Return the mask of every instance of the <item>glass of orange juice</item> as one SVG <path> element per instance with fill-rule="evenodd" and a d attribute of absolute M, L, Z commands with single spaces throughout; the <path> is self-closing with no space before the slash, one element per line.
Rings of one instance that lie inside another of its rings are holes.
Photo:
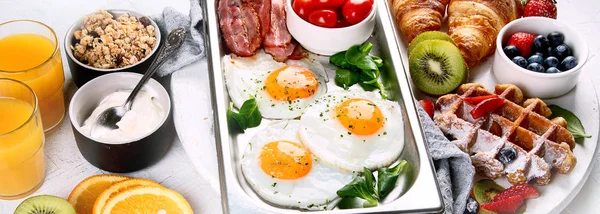
<path fill-rule="evenodd" d="M 52 130 L 62 122 L 65 112 L 63 87 L 64 85 L 64 74 L 58 40 L 55 33 L 51 28 L 44 24 L 36 21 L 28 20 L 16 20 L 0 24 L 0 78 L 8 78 L 18 80 L 26 84 L 33 89 L 38 98 L 38 104 L 42 119 L 43 127 L 46 132 Z"/>
<path fill-rule="evenodd" d="M 22 82 L 10 79 L 0 78 L 0 199 L 16 199 L 24 197 L 36 191 L 42 184 L 45 176 L 44 153 L 44 144 L 45 140 L 42 123 L 42 119 L 40 115 L 38 100 L 32 89 Z"/>

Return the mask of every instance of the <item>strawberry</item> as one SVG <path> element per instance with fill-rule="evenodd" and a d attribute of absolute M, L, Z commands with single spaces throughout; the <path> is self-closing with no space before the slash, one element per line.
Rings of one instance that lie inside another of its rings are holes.
<path fill-rule="evenodd" d="M 517 195 L 515 196 L 509 197 L 503 200 L 491 202 L 492 203 L 482 204 L 481 207 L 483 209 L 496 212 L 509 213 L 513 213 L 523 204 L 524 200 L 523 196 Z"/>
<path fill-rule="evenodd" d="M 491 94 L 493 95 L 486 95 L 471 97 L 466 97 L 462 99 L 465 101 L 473 104 L 477 104 L 485 100 L 493 98 L 497 98 L 499 96 L 495 94 Z"/>
<path fill-rule="evenodd" d="M 556 2 L 553 0 L 531 0 L 525 4 L 524 13 L 524 17 L 539 16 L 551 18 L 556 19 L 557 17 L 557 11 Z"/>
<path fill-rule="evenodd" d="M 509 38 L 507 45 L 508 46 L 512 45 L 517 47 L 521 53 L 521 56 L 528 58 L 530 55 L 532 51 L 533 42 L 535 38 L 537 35 L 529 33 L 519 32 L 518 32 L 514 34 Z"/>
<path fill-rule="evenodd" d="M 424 99 L 426 100 L 420 100 L 419 102 L 428 115 L 432 118 L 433 118 L 434 112 L 434 105 L 432 101 L 430 100 Z"/>
<path fill-rule="evenodd" d="M 524 199 L 535 198 L 539 196 L 540 194 L 532 185 L 525 183 L 524 184 L 520 184 L 512 186 L 509 188 L 494 196 L 494 201 L 499 201 L 518 195 L 522 196 Z"/>

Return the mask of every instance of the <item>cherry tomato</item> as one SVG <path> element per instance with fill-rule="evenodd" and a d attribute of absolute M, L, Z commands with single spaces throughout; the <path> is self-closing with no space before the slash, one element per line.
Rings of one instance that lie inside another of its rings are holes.
<path fill-rule="evenodd" d="M 366 18 L 368 16 L 371 11 L 373 7 L 374 0 L 347 0 L 345 4 L 343 5 L 342 10 L 345 19 L 351 24 L 355 24 L 360 22 Z"/>
<path fill-rule="evenodd" d="M 351 24 L 346 21 L 343 17 L 340 17 L 339 16 L 338 21 L 335 27 L 337 28 L 341 28 L 350 26 Z"/>
<path fill-rule="evenodd" d="M 310 14 L 316 9 L 315 4 L 313 1 L 314 0 L 294 0 L 292 6 L 293 9 L 296 13 L 298 15 L 303 19 L 308 21 L 309 17 Z"/>
<path fill-rule="evenodd" d="M 326 8 L 335 8 L 342 7 L 342 5 L 347 1 L 345 0 L 313 0 L 314 4 L 315 4 L 317 9 Z"/>
<path fill-rule="evenodd" d="M 335 27 L 338 22 L 337 18 L 337 14 L 334 10 L 328 9 L 320 9 L 313 11 L 309 16 L 309 22 L 315 25 L 328 28 L 332 28 Z"/>

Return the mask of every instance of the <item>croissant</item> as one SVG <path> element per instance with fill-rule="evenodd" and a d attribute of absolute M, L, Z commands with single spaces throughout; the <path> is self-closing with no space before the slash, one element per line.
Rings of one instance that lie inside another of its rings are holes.
<path fill-rule="evenodd" d="M 502 27 L 511 21 L 521 17 L 522 11 L 522 5 L 519 0 L 451 0 L 448 9 L 449 28 L 448 33 L 460 50 L 463 57 L 469 68 L 476 66 L 484 58 L 492 54 L 495 49 L 495 41 L 498 34 Z"/>
<path fill-rule="evenodd" d="M 397 23 L 401 31 L 409 43 L 417 36 L 422 33 L 428 31 L 435 31 L 440 29 L 446 8 L 450 0 L 391 0 L 391 9 Z"/>

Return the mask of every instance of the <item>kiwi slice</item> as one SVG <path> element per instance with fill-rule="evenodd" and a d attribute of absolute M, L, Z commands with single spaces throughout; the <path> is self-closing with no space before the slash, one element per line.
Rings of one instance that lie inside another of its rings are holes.
<path fill-rule="evenodd" d="M 40 195 L 38 196 L 30 197 L 22 202 L 16 209 L 14 214 L 74 214 L 76 213 L 73 207 L 69 202 L 62 198 L 50 195 Z"/>
<path fill-rule="evenodd" d="M 495 183 L 493 180 L 485 179 L 486 180 L 481 180 L 474 184 L 473 191 L 472 193 L 475 199 L 480 205 L 493 202 L 494 196 L 498 194 L 503 191 L 504 191 L 504 188 Z"/>
<path fill-rule="evenodd" d="M 468 74 L 467 68 L 464 60 L 458 48 L 448 41 L 438 40 L 428 40 L 422 42 L 415 47 L 409 58 L 409 71 L 413 81 L 420 90 L 428 94 L 435 95 L 441 95 L 449 93 L 456 89 L 462 83 L 467 80 Z"/>
<path fill-rule="evenodd" d="M 450 42 L 454 45 L 456 46 L 454 42 L 449 35 L 443 32 L 437 31 L 428 31 L 420 34 L 411 41 L 407 52 L 409 56 L 414 48 L 420 43 L 424 41 L 431 40 L 441 40 Z"/>

